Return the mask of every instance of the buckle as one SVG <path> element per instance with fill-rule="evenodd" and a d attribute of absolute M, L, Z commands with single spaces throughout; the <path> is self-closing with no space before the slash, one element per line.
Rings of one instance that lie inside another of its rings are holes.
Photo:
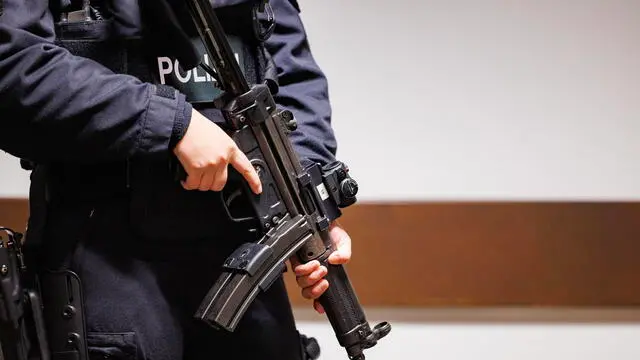
<path fill-rule="evenodd" d="M 253 28 L 254 34 L 257 40 L 262 42 L 267 40 L 273 32 L 275 27 L 275 15 L 273 10 L 268 0 L 262 0 L 254 5 L 252 12 L 253 24 Z M 261 14 L 266 16 L 266 19 L 260 17 Z"/>

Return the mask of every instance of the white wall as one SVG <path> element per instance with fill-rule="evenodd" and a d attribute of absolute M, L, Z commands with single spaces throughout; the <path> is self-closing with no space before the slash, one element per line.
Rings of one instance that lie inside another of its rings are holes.
<path fill-rule="evenodd" d="M 380 1 L 300 0 L 314 52 L 329 78 L 341 158 L 348 162 L 361 183 L 361 200 L 433 200 L 506 199 L 569 200 L 581 199 L 640 200 L 640 1 L 630 0 L 411 0 Z M 596 309 L 590 322 L 547 321 L 534 316 L 523 322 L 479 321 L 441 322 L 426 318 L 413 322 L 397 322 L 391 336 L 368 353 L 367 359 L 510 360 L 634 360 L 639 358 L 640 321 L 613 323 L 598 320 Z M 326 322 L 304 319 L 299 323 L 302 330 L 318 337 L 323 347 L 322 360 L 347 359 Z M 516 318 L 529 312 L 524 309 Z"/>
<path fill-rule="evenodd" d="M 402 320 L 391 321 L 393 331 L 373 348 L 364 352 L 368 360 L 410 359 L 415 360 L 583 360 L 636 360 L 640 358 L 640 347 L 636 346 L 640 335 L 640 324 L 623 320 L 627 318 L 638 319 L 638 310 L 567 309 L 563 310 L 518 309 L 463 309 L 410 310 L 406 311 L 370 309 L 371 324 L 390 319 L 397 312 L 403 313 Z M 318 316 L 309 316 L 304 309 L 297 310 L 306 314 L 298 317 L 298 326 L 302 333 L 317 338 L 321 346 L 321 360 L 347 360 L 346 352 L 337 343 L 334 333 L 327 321 Z M 412 321 L 410 315 L 414 316 L 421 321 Z"/>
<path fill-rule="evenodd" d="M 424 360 L 434 359 L 441 360 L 556 360 L 637 360 L 640 356 L 640 349 L 635 345 L 640 337 L 640 325 L 602 324 L 564 324 L 552 326 L 541 324 L 439 324 L 398 322 L 390 335 L 373 348 L 365 352 L 367 360 L 387 360 L 391 359 Z M 304 333 L 315 336 L 321 344 L 321 355 L 319 360 L 348 360 L 345 350 L 338 346 L 330 326 L 322 322 L 305 322 L 300 322 L 299 327 Z"/>
<path fill-rule="evenodd" d="M 633 0 L 410 0 L 381 1 L 299 0 L 317 59 L 329 77 L 342 159 L 349 162 L 361 184 L 361 199 L 368 200 L 497 199 L 584 199 L 640 199 L 640 2 Z"/>
<path fill-rule="evenodd" d="M 18 159 L 4 152 L 0 151 L 0 198 L 24 198 L 28 197 L 28 189 L 29 173 L 21 169 Z"/>
<path fill-rule="evenodd" d="M 300 0 L 315 55 L 330 79 L 330 87 L 340 145 L 339 156 L 350 165 L 361 186 L 361 200 L 522 199 L 640 199 L 640 2 L 633 0 L 411 0 L 380 1 Z M 1 156 L 0 197 L 26 196 L 27 178 L 11 157 Z"/>

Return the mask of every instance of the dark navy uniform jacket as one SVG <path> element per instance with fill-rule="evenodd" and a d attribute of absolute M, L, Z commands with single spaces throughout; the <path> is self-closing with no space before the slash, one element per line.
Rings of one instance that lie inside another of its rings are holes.
<path fill-rule="evenodd" d="M 41 163 L 58 162 L 93 163 L 131 159 L 151 159 L 167 157 L 171 150 L 170 143 L 181 137 L 190 118 L 191 104 L 185 101 L 185 96 L 176 91 L 172 96 L 162 96 L 156 85 L 143 82 L 132 76 L 114 73 L 98 63 L 75 55 L 55 45 L 54 21 L 50 2 L 46 0 L 0 0 L 4 5 L 0 19 L 0 148 L 15 156 Z M 299 16 L 299 7 L 295 0 L 271 0 L 277 25 L 265 44 L 276 65 L 279 85 L 276 101 L 294 112 L 299 124 L 298 130 L 292 135 L 294 146 L 302 157 L 324 163 L 332 161 L 336 150 L 336 142 L 330 125 L 331 113 L 328 97 L 327 81 L 311 54 L 304 27 Z M 121 36 L 140 36 L 145 11 L 155 10 L 149 17 L 163 23 L 156 10 L 167 6 L 175 8 L 181 5 L 179 0 L 106 0 L 117 19 L 117 26 L 113 29 Z M 218 8 L 251 0 L 226 0 L 214 2 Z M 167 20 L 164 35 L 169 35 L 172 24 Z M 164 39 L 154 39 L 159 44 Z"/>

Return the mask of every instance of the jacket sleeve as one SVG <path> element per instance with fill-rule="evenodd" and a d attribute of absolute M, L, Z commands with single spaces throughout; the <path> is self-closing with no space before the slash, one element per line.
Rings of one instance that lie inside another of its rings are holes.
<path fill-rule="evenodd" d="M 337 142 L 331 124 L 331 107 L 329 99 L 327 79 L 313 57 L 304 27 L 299 14 L 300 10 L 296 0 L 270 0 L 274 12 L 276 24 L 273 34 L 268 38 L 265 44 L 276 65 L 278 77 L 279 90 L 275 97 L 276 103 L 292 111 L 298 123 L 298 129 L 290 135 L 295 149 L 303 161 L 305 159 L 314 161 L 323 165 L 334 160 L 337 149 Z"/>
<path fill-rule="evenodd" d="M 55 34 L 52 16 L 46 0 L 4 0 L 4 14 L 0 15 L 0 134 L 0 148 L 15 156 L 39 162 L 70 162 L 89 163 L 120 160 L 125 158 L 167 156 L 172 138 L 181 134 L 174 129 L 174 124 L 187 125 L 192 110 L 184 96 L 172 88 L 144 83 L 133 77 L 114 73 L 96 62 L 73 55 L 54 44 Z"/>

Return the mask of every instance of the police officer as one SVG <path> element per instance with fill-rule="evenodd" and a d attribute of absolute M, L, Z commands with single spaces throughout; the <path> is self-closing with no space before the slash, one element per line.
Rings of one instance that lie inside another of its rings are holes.
<path fill-rule="evenodd" d="M 238 170 L 258 194 L 262 185 L 250 163 L 225 132 L 222 115 L 210 100 L 216 95 L 215 80 L 196 65 L 207 60 L 182 0 L 84 0 L 0 0 L 0 125 L 2 149 L 35 165 L 31 187 L 31 212 L 26 241 L 39 244 L 39 271 L 72 270 L 82 281 L 88 345 L 91 358 L 175 360 L 180 359 L 300 359 L 304 357 L 282 279 L 256 299 L 233 334 L 215 330 L 191 318 L 198 305 L 216 278 L 223 259 L 238 245 L 254 236 L 244 226 L 229 219 L 217 194 L 227 183 L 229 165 Z M 271 0 L 265 8 L 264 0 L 225 0 L 213 2 L 241 66 L 251 83 L 266 82 L 274 90 L 277 103 L 293 112 L 299 125 L 291 137 L 299 157 L 324 164 L 333 160 L 336 152 L 326 78 L 312 57 L 296 0 Z M 315 300 L 327 289 L 326 269 L 315 262 L 293 266 L 303 296 L 314 301 L 315 310 L 324 312 Z M 335 222 L 330 231 L 338 249 L 330 259 L 330 263 L 347 263 L 351 255 L 349 235 Z M 179 162 L 189 175 L 181 182 L 175 181 L 172 164 Z"/>

